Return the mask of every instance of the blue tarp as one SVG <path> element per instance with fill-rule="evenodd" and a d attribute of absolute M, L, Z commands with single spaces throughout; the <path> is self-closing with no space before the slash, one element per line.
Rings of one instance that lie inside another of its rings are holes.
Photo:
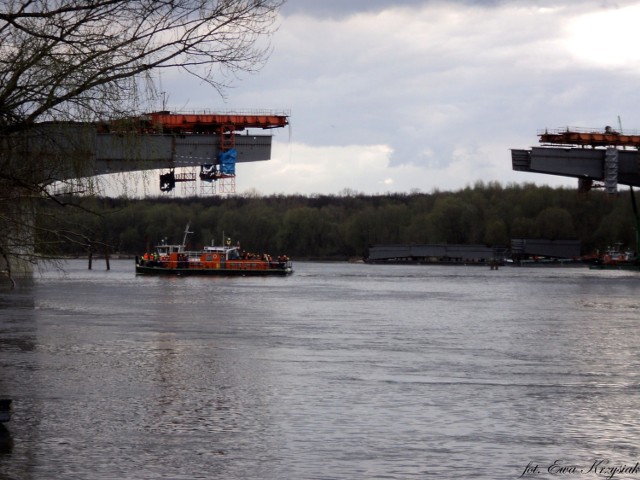
<path fill-rule="evenodd" d="M 230 150 L 218 153 L 218 159 L 220 166 L 220 172 L 224 175 L 235 175 L 235 165 L 237 157 L 237 150 L 234 148 L 230 149 Z"/>

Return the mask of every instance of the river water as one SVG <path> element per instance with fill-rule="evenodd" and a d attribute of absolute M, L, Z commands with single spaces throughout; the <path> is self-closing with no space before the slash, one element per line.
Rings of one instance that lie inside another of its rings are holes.
<path fill-rule="evenodd" d="M 405 479 L 640 478 L 640 366 L 640 273 L 574 268 L 519 268 L 396 266 L 330 263 L 294 263 L 295 274 L 286 278 L 163 278 L 135 276 L 132 261 L 115 260 L 109 272 L 97 261 L 89 272 L 85 261 L 69 261 L 63 274 L 52 270 L 35 276 L 34 285 L 0 293 L 0 397 L 13 398 L 13 417 L 0 434 L 0 479 Z"/>

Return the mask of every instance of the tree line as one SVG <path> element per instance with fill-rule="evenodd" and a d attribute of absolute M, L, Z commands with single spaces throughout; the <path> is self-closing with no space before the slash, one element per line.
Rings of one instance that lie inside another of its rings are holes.
<path fill-rule="evenodd" d="M 460 190 L 448 192 L 435 190 L 430 193 L 396 193 L 384 195 L 367 195 L 348 192 L 338 195 L 236 195 L 227 197 L 155 198 L 140 199 L 120 198 L 78 197 L 61 204 L 47 204 L 38 209 L 36 224 L 38 244 L 66 255 L 83 255 L 91 248 L 98 252 L 107 247 L 111 253 L 141 254 L 165 239 L 168 243 L 180 243 L 187 223 L 192 234 L 187 238 L 189 246 L 195 249 L 212 243 L 219 244 L 227 237 L 240 242 L 244 249 L 258 253 L 286 254 L 294 258 L 319 259 L 344 259 L 365 256 L 371 244 L 412 244 L 431 243 L 509 245 L 511 238 L 580 239 L 584 254 L 619 242 L 628 247 L 635 248 L 635 219 L 629 192 L 610 195 L 598 190 L 582 193 L 570 188 L 556 188 L 526 184 L 511 184 L 504 186 L 497 182 L 479 183 Z M 48 235 L 50 231 L 73 231 L 68 241 L 58 235 Z M 80 208 L 69 208 L 71 203 Z"/>

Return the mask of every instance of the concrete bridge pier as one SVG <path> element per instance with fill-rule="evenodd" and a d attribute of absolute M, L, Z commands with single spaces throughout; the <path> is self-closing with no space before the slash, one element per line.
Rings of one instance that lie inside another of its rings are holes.
<path fill-rule="evenodd" d="M 35 214 L 34 207 L 29 200 L 9 202 L 14 205 L 5 205 L 10 211 L 2 223 L 4 231 L 1 239 L 0 252 L 0 286 L 7 285 L 14 287 L 21 284 L 29 283 L 33 280 L 35 252 L 34 230 L 35 226 Z M 8 218 L 12 219 L 9 224 Z"/>

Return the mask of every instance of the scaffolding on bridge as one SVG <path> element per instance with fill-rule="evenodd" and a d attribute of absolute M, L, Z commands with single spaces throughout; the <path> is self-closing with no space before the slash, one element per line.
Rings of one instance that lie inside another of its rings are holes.
<path fill-rule="evenodd" d="M 251 128 L 271 129 L 288 126 L 288 114 L 269 111 L 257 111 L 250 113 L 229 113 L 175 114 L 165 111 L 140 116 L 134 121 L 140 131 L 146 133 L 169 133 L 183 135 L 192 135 L 215 134 L 219 139 L 217 154 L 203 159 L 198 177 L 192 172 L 186 172 L 176 175 L 172 167 L 168 173 L 160 175 L 160 189 L 164 192 L 171 192 L 178 181 L 183 185 L 183 194 L 195 195 L 198 190 L 195 185 L 187 188 L 186 183 L 200 181 L 200 195 L 228 194 L 236 192 L 235 167 L 237 157 L 236 146 L 236 133 Z"/>

